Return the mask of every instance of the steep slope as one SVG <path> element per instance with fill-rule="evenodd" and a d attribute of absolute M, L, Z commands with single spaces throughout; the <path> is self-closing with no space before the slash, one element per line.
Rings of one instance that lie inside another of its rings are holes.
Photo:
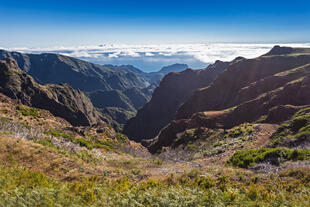
<path fill-rule="evenodd" d="M 169 146 L 177 140 L 180 133 L 188 129 L 210 128 L 213 129 L 217 128 L 228 129 L 246 122 L 280 123 L 290 118 L 299 108 L 310 104 L 310 55 L 309 50 L 291 48 L 293 49 L 275 47 L 270 52 L 263 56 L 249 60 L 243 59 L 230 65 L 225 72 L 218 76 L 216 80 L 208 87 L 196 91 L 192 97 L 187 100 L 179 109 L 177 113 L 177 119 L 171 122 L 167 127 L 163 129 L 158 137 L 150 147 L 151 152 L 155 152 L 159 150 L 164 146 Z M 287 51 L 293 51 L 288 54 Z"/>
<path fill-rule="evenodd" d="M 143 88 L 148 86 L 150 84 L 136 73 L 124 71 L 120 69 L 112 69 L 99 65 L 91 63 L 70 57 L 56 54 L 23 54 L 16 52 L 9 52 L 4 50 L 0 50 L 0 59 L 8 58 L 12 58 L 16 60 L 20 68 L 25 71 L 39 82 L 44 84 L 49 83 L 67 83 L 75 89 L 79 89 L 84 91 L 103 90 L 110 90 L 115 89 L 122 90 L 133 87 L 139 87 Z"/>
<path fill-rule="evenodd" d="M 123 124 L 127 121 L 127 118 L 132 117 L 136 110 L 149 101 L 152 93 L 157 85 L 157 82 L 161 79 L 163 75 L 158 76 L 154 76 L 144 72 L 130 65 L 115 66 L 111 65 L 102 66 L 66 56 L 55 54 L 24 54 L 16 52 L 9 52 L 4 50 L 0 50 L 0 59 L 7 58 L 12 58 L 16 60 L 20 68 L 29 74 L 39 83 L 44 84 L 52 83 L 56 84 L 61 83 L 66 83 L 75 89 L 79 89 L 88 94 L 95 94 L 99 97 L 90 96 L 91 101 L 95 101 L 94 105 L 99 108 L 103 116 L 108 117 L 106 120 L 110 120 L 110 124 L 114 123 L 117 128 L 121 128 Z M 180 68 L 185 66 L 177 65 L 173 69 Z M 98 101 L 104 101 L 99 104 Z M 101 93 L 96 92 L 101 90 Z M 105 108 L 110 106 L 110 109 Z"/>
<path fill-rule="evenodd" d="M 191 94 L 195 89 L 204 87 L 211 83 L 218 74 L 224 71 L 229 64 L 228 62 L 217 61 L 216 63 L 202 70 L 194 70 L 188 69 L 184 71 L 176 73 L 169 73 L 161 82 L 158 88 L 154 92 L 151 100 L 143 108 L 139 110 L 136 116 L 128 121 L 124 128 L 123 132 L 132 139 L 139 141 L 143 139 L 149 139 L 155 137 L 162 127 L 169 123 L 174 117 L 177 109 Z"/>
<path fill-rule="evenodd" d="M 106 91 L 100 90 L 86 93 L 90 99 L 95 107 L 101 112 L 107 122 L 113 126 L 116 130 L 120 131 L 129 119 L 135 115 L 137 110 L 150 100 L 153 89 L 146 88 L 142 89 L 134 87 L 124 90 L 125 91 L 115 90 Z"/>
<path fill-rule="evenodd" d="M 100 91 L 96 91 L 89 93 L 89 96 L 91 100 L 95 107 L 99 108 L 114 107 L 121 108 L 127 110 L 133 111 L 135 110 L 132 106 L 132 104 L 128 97 L 123 94 L 122 91 L 116 90 L 106 91 L 98 90 Z"/>
<path fill-rule="evenodd" d="M 66 83 L 75 89 L 79 89 L 90 94 L 95 94 L 90 97 L 95 106 L 99 108 L 103 116 L 110 117 L 105 120 L 110 120 L 110 125 L 113 122 L 116 127 L 119 128 L 125 123 L 124 118 L 132 117 L 132 115 L 128 116 L 128 112 L 130 114 L 135 113 L 137 109 L 146 103 L 150 99 L 149 97 L 153 90 L 152 84 L 149 83 L 149 78 L 145 76 L 145 73 L 129 65 L 123 66 L 117 66 L 107 65 L 107 67 L 91 63 L 77 59 L 61 55 L 53 54 L 24 54 L 16 52 L 9 52 L 4 50 L 0 50 L 0 59 L 9 57 L 16 60 L 20 68 L 27 72 L 30 75 L 38 82 L 42 84 L 52 83 L 56 84 L 61 83 Z M 134 97 L 134 94 L 128 94 L 132 97 L 127 97 L 123 91 L 130 90 L 135 91 L 137 87 L 139 90 Z M 118 115 L 110 116 L 116 113 L 105 113 L 112 110 L 106 110 L 106 107 L 113 107 Z M 103 101 L 102 103 L 98 103 L 98 101 Z M 130 98 L 133 102 L 128 101 Z M 137 100 L 133 100 L 131 99 L 137 98 Z M 101 90 L 101 93 L 96 92 Z M 93 97 L 98 94 L 98 97 Z"/>
<path fill-rule="evenodd" d="M 281 72 L 301 66 L 302 66 L 310 62 L 310 54 L 306 53 L 302 54 L 294 53 L 289 54 L 279 55 L 272 55 L 268 56 L 268 54 L 254 59 L 243 59 L 229 66 L 223 74 L 219 75 L 212 85 L 209 87 L 196 91 L 194 95 L 179 108 L 176 119 L 189 118 L 194 112 L 204 111 L 219 110 L 235 106 L 254 97 L 249 93 L 250 97 L 243 99 L 241 99 L 237 96 L 239 91 L 243 88 L 249 86 L 250 84 L 259 80 L 275 74 Z M 276 47 L 271 50 L 269 54 L 273 54 L 273 50 L 279 50 Z M 263 88 L 257 88 L 257 90 L 263 90 Z M 285 51 L 288 49 L 284 47 L 283 50 Z"/>
<path fill-rule="evenodd" d="M 6 59 L 1 61 L 0 62 L 0 92 L 11 98 L 19 100 L 22 104 L 48 110 L 54 115 L 64 118 L 73 125 L 89 125 L 95 123 L 100 120 L 99 114 L 90 101 L 81 91 L 75 90 L 66 84 L 58 85 L 53 84 L 41 85 L 35 82 L 33 78 L 20 69 L 13 59 Z"/>
<path fill-rule="evenodd" d="M 124 91 L 123 92 L 129 99 L 132 104 L 132 105 L 135 109 L 139 109 L 140 108 L 151 99 L 152 92 L 148 91 L 151 90 L 153 90 L 149 87 L 147 88 L 141 89 L 137 88 L 133 88 L 127 89 Z"/>

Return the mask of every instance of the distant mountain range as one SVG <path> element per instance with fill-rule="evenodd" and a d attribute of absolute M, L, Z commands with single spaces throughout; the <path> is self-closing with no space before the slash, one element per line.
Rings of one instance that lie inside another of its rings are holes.
<path fill-rule="evenodd" d="M 16 52 L 11 52 L 0 49 L 0 60 L 6 58 L 11 58 L 15 60 L 20 68 L 35 79 L 40 84 L 51 84 L 68 83 L 73 89 L 78 89 L 86 93 L 90 99 L 103 115 L 104 119 L 118 129 L 130 118 L 135 115 L 137 109 L 141 107 L 150 100 L 152 92 L 156 88 L 162 77 L 170 71 L 172 72 L 185 70 L 188 66 L 183 64 L 176 64 L 165 67 L 158 72 L 146 73 L 138 69 L 131 65 L 124 65 L 120 66 L 108 65 L 103 66 L 63 55 L 47 53 L 43 54 L 27 54 Z"/>

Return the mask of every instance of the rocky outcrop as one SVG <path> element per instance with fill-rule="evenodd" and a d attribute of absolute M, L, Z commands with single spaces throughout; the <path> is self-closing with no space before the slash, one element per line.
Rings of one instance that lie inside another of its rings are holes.
<path fill-rule="evenodd" d="M 75 126 L 84 125 L 90 125 L 100 120 L 99 114 L 90 101 L 80 90 L 75 90 L 67 84 L 54 84 L 40 85 L 30 76 L 20 69 L 14 60 L 10 58 L 0 61 L 0 92 L 9 97 L 17 100 L 22 104 L 38 108 L 45 109 L 51 112 L 52 114 L 63 118 Z"/>
<path fill-rule="evenodd" d="M 158 88 L 156 88 L 150 101 L 139 110 L 136 116 L 128 121 L 124 128 L 123 132 L 132 139 L 139 141 L 143 139 L 149 139 L 155 137 L 162 128 L 174 119 L 177 109 L 183 102 L 189 98 L 193 91 L 199 88 L 208 86 L 215 78 L 219 74 L 224 71 L 229 64 L 229 62 L 225 62 L 217 61 L 216 63 L 202 70 L 194 70 L 188 69 L 184 71 L 175 73 L 169 73 L 161 82 Z"/>

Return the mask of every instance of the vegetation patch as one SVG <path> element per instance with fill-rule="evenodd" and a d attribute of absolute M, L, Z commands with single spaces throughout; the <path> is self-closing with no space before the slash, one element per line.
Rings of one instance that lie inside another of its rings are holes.
<path fill-rule="evenodd" d="M 24 168 L 7 168 L 0 165 L 0 206 L 78 206 L 118 206 L 122 207 L 133 206 L 168 206 L 166 207 L 181 206 L 189 207 L 192 206 L 309 206 L 310 202 L 309 183 L 309 172 L 305 171 L 295 172 L 289 172 L 278 177 L 267 177 L 264 182 L 260 182 L 260 178 L 251 180 L 244 176 L 240 180 L 224 175 L 217 177 L 212 177 L 202 176 L 198 171 L 192 171 L 179 176 L 171 175 L 164 180 L 158 180 L 150 179 L 139 182 L 132 182 L 126 177 L 110 181 L 93 177 L 85 178 L 80 181 L 68 182 L 61 182 L 48 177 L 42 173 L 34 172 Z M 290 179 L 291 185 L 280 181 Z M 297 179 L 301 175 L 304 182 Z M 136 174 L 141 173 L 137 170 L 132 170 Z"/>
<path fill-rule="evenodd" d="M 279 163 L 291 160 L 305 160 L 310 158 L 310 150 L 302 150 L 283 148 L 263 148 L 259 149 L 255 149 L 243 150 L 235 152 L 231 158 L 226 162 L 231 165 L 243 168 L 247 168 L 253 165 L 264 162 L 271 162 L 271 164 L 279 164 Z"/>
<path fill-rule="evenodd" d="M 271 137 L 272 142 L 276 145 L 289 145 L 289 144 L 294 142 L 296 143 L 304 141 L 306 138 L 310 136 L 310 108 L 306 108 L 299 111 L 289 120 L 283 123 L 279 128 Z"/>
<path fill-rule="evenodd" d="M 39 118 L 40 117 L 39 113 L 39 109 L 31 107 L 21 106 L 22 105 L 18 106 L 17 105 L 17 110 L 21 112 L 20 113 L 24 116 L 30 116 Z"/>
<path fill-rule="evenodd" d="M 252 124 L 244 123 L 246 124 L 241 124 L 241 125 L 230 130 L 225 134 L 224 138 L 230 137 L 234 138 L 247 135 L 251 135 L 254 131 L 253 127 L 252 129 Z"/>

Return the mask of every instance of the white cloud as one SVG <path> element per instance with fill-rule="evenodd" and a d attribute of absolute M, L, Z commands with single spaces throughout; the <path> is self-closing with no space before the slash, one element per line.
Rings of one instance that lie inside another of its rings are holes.
<path fill-rule="evenodd" d="M 247 58 L 253 58 L 261 55 L 269 51 L 275 44 L 226 44 L 223 43 L 219 44 L 163 44 L 141 45 L 119 44 L 106 44 L 91 46 L 63 47 L 65 46 L 46 48 L 2 48 L 11 51 L 17 51 L 27 53 L 43 53 L 45 52 L 56 53 L 83 59 L 95 62 L 105 63 L 109 63 L 109 61 L 114 61 L 121 60 L 125 61 L 132 60 L 148 62 L 161 61 L 166 62 L 169 60 L 177 61 L 181 63 L 185 61 L 185 60 L 194 62 L 195 61 L 206 64 L 214 62 L 218 60 L 228 61 L 240 56 Z M 301 43 L 297 44 L 278 44 L 282 46 L 303 47 L 310 47 L 310 43 Z"/>
<path fill-rule="evenodd" d="M 149 52 L 147 52 L 146 51 L 145 56 L 149 57 L 154 56 L 154 54 Z"/>

